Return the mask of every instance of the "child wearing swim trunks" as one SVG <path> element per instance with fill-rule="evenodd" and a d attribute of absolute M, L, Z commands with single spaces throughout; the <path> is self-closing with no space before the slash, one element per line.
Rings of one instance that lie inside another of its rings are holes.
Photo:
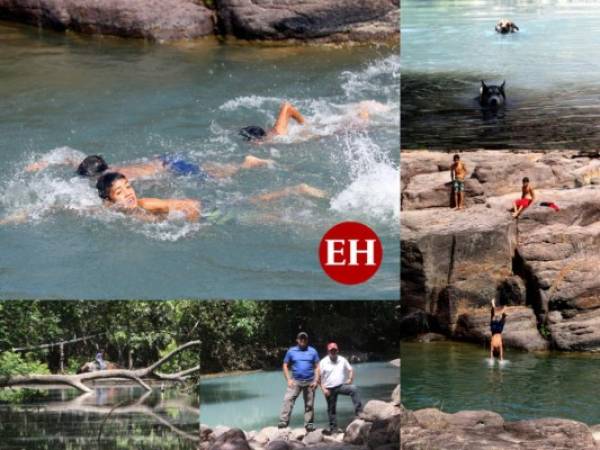
<path fill-rule="evenodd" d="M 113 207 L 125 212 L 132 213 L 143 219 L 164 218 L 171 212 L 181 212 L 187 221 L 198 221 L 200 216 L 201 206 L 200 201 L 189 199 L 174 199 L 138 198 L 134 190 L 126 176 L 117 172 L 108 172 L 99 177 L 96 185 L 100 197 L 105 200 L 107 206 Z"/>
<path fill-rule="evenodd" d="M 467 169 L 465 164 L 460 160 L 460 156 L 456 153 L 453 158 L 453 163 L 451 166 L 451 172 L 452 188 L 454 197 L 454 201 L 455 209 L 464 209 L 464 181 L 467 173 Z"/>
<path fill-rule="evenodd" d="M 528 177 L 524 177 L 522 181 L 522 194 L 521 198 L 513 202 L 513 217 L 518 218 L 524 210 L 534 203 L 535 199 L 535 193 L 533 188 L 530 184 L 530 181 Z"/>
<path fill-rule="evenodd" d="M 491 302 L 491 312 L 490 327 L 491 333 L 490 354 L 490 358 L 499 357 L 501 362 L 503 359 L 503 348 L 502 333 L 507 315 L 504 311 L 505 307 L 501 306 L 497 311 L 494 298 Z"/>

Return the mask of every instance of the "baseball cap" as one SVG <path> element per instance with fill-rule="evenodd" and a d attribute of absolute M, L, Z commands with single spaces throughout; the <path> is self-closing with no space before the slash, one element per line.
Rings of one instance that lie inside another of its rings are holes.
<path fill-rule="evenodd" d="M 308 334 L 305 332 L 300 332 L 299 334 L 298 332 L 297 339 L 308 339 Z"/>

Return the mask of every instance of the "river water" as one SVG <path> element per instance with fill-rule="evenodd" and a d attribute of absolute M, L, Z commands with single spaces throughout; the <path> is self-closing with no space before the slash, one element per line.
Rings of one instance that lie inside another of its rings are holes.
<path fill-rule="evenodd" d="M 0 445 L 3 449 L 26 450 L 98 449 L 109 450 L 134 448 L 176 450 L 195 450 L 199 441 L 198 424 L 199 420 L 198 405 L 187 396 L 168 389 L 162 394 L 156 390 L 145 396 L 145 391 L 138 387 L 113 385 L 109 387 L 96 387 L 93 395 L 80 395 L 72 389 L 47 389 L 17 404 L 0 403 Z"/>
<path fill-rule="evenodd" d="M 580 0 L 568 1 L 473 0 L 439 1 L 405 0 L 402 5 L 402 148 L 557 148 L 596 149 L 600 143 L 600 130 L 597 125 L 600 112 L 600 3 Z M 484 113 L 475 99 L 479 94 L 480 79 L 491 85 L 506 82 L 507 105 L 505 109 L 495 116 Z M 521 30 L 505 36 L 494 32 L 495 23 L 502 18 L 512 19 Z"/>
<path fill-rule="evenodd" d="M 501 366 L 498 362 L 491 364 L 488 359 L 489 352 L 481 346 L 456 342 L 418 343 L 402 342 L 401 348 L 402 368 L 402 402 L 409 409 L 436 407 L 451 413 L 463 410 L 487 409 L 497 412 L 507 420 L 515 420 L 550 417 L 556 417 L 581 421 L 592 425 L 600 423 L 600 398 L 595 395 L 600 378 L 600 355 L 575 353 L 550 353 L 536 354 L 507 349 L 505 355 L 507 362 Z"/>
<path fill-rule="evenodd" d="M 0 22 L 0 170 L 0 217 L 25 217 L 25 223 L 0 226 L 0 298 L 176 298 L 398 298 L 399 141 L 399 57 L 397 49 L 366 47 L 347 48 L 222 45 L 212 41 L 173 45 L 152 45 L 140 41 L 66 34 Z M 88 154 L 102 154 L 111 165 L 147 161 L 159 155 L 178 154 L 190 163 L 239 163 L 249 154 L 275 161 L 271 167 L 242 171 L 225 181 L 169 174 L 133 182 L 138 196 L 187 197 L 201 200 L 205 211 L 218 213 L 194 225 L 173 217 L 162 223 L 148 223 L 104 209 L 91 182 L 74 176 L 73 168 L 55 165 L 35 174 L 24 171 L 27 164 L 40 159 L 54 163 L 67 157 L 80 158 Z M 338 222 L 357 219 L 371 226 L 381 237 L 384 248 L 384 263 L 374 278 L 361 286 L 347 287 L 333 282 L 321 271 L 316 250 L 323 233 Z M 292 124 L 289 136 L 261 146 L 246 144 L 237 133 L 245 125 L 271 126 L 283 100 L 292 101 L 308 120 L 305 128 Z M 253 196 L 305 182 L 326 192 L 327 199 L 291 197 L 270 203 L 252 203 Z M 365 107 L 370 119 L 366 120 L 357 113 Z"/>
<path fill-rule="evenodd" d="M 277 426 L 278 420 L 286 385 L 281 371 L 266 371 L 247 375 L 229 376 L 201 380 L 201 423 L 211 426 L 224 425 L 231 427 L 238 427 L 248 431 L 261 429 L 268 426 Z M 399 370 L 388 363 L 380 363 L 366 363 L 353 365 L 355 372 L 355 383 L 364 402 L 373 399 L 389 401 L 393 390 L 399 382 Z M 353 407 L 350 398 L 346 396 L 339 396 L 337 407 L 338 426 L 344 428 L 353 420 Z M 328 419 L 326 405 L 322 392 L 317 390 L 315 402 L 315 426 L 324 428 L 328 427 Z M 303 401 L 301 395 L 296 402 L 290 423 L 290 427 L 303 427 Z"/>

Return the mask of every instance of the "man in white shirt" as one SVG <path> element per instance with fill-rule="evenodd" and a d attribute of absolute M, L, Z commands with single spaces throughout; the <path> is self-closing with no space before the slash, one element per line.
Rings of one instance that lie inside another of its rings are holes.
<path fill-rule="evenodd" d="M 356 387 L 352 384 L 354 376 L 354 372 L 347 359 L 338 354 L 339 350 L 336 343 L 332 342 L 327 345 L 328 355 L 320 361 L 319 366 L 321 377 L 321 388 L 327 400 L 329 421 L 329 433 L 334 433 L 341 432 L 337 426 L 336 411 L 337 399 L 338 395 L 347 395 L 351 397 L 357 415 L 362 409 L 362 403 Z"/>

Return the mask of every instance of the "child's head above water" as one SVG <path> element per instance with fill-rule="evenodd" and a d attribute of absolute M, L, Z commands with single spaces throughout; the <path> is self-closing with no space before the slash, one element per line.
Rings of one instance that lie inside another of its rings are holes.
<path fill-rule="evenodd" d="M 127 179 L 123 174 L 115 172 L 109 172 L 99 177 L 96 186 L 98 190 L 99 196 L 103 199 L 122 207 L 127 208 L 135 208 L 137 205 L 137 198 L 134 190 Z"/>
<path fill-rule="evenodd" d="M 98 175 L 104 172 L 109 168 L 107 163 L 101 156 L 97 155 L 90 155 L 85 158 L 80 164 L 77 169 L 77 173 L 82 176 L 90 177 Z"/>

